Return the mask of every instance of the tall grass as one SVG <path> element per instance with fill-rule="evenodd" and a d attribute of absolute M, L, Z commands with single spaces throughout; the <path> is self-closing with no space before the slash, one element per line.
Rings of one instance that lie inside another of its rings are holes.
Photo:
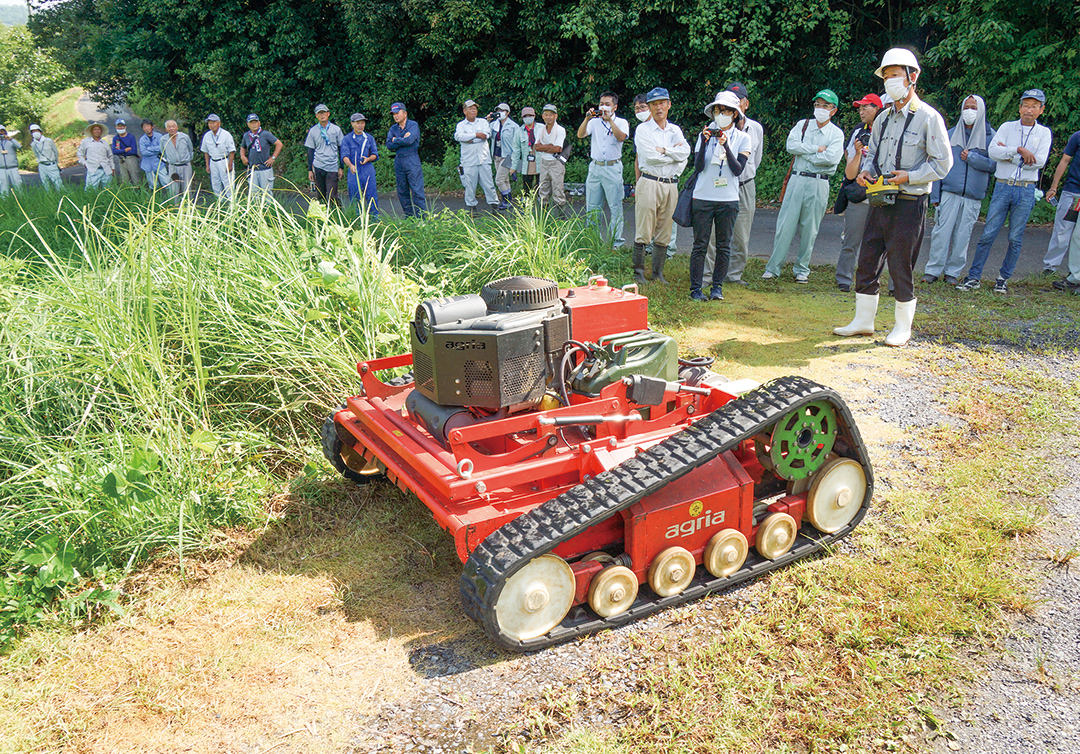
<path fill-rule="evenodd" d="M 318 204 L 307 218 L 297 218 L 274 205 L 240 204 L 203 210 L 186 203 L 178 208 L 116 205 L 100 220 L 92 220 L 93 204 L 73 222 L 74 253 L 67 255 L 42 239 L 36 261 L 44 270 L 28 280 L 10 260 L 0 284 L 0 556 L 8 564 L 19 547 L 45 533 L 55 534 L 77 552 L 81 569 L 128 564 L 158 548 L 179 545 L 181 526 L 187 543 L 200 544 L 214 527 L 256 522 L 273 479 L 297 470 L 313 453 L 315 426 L 328 405 L 356 391 L 356 355 L 396 352 L 406 347 L 401 328 L 416 302 L 419 288 L 386 264 L 392 250 L 380 248 L 367 228 L 354 229 L 328 221 Z"/>

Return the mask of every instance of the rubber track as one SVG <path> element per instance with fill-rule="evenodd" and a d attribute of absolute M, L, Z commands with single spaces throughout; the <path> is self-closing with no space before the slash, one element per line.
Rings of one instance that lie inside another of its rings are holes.
<path fill-rule="evenodd" d="M 663 608 L 691 600 L 755 577 L 822 550 L 850 533 L 864 516 L 873 492 L 872 468 L 847 404 L 834 391 L 802 377 L 788 376 L 773 381 L 734 400 L 693 425 L 623 463 L 571 489 L 510 522 L 488 536 L 466 561 L 459 585 L 465 612 L 480 623 L 489 637 L 504 648 L 515 651 L 530 651 L 636 620 Z M 691 585 L 681 594 L 661 599 L 643 584 L 637 602 L 627 611 L 611 618 L 599 618 L 585 606 L 574 606 L 562 623 L 546 635 L 525 641 L 514 640 L 500 631 L 494 609 L 505 582 L 529 562 L 612 515 L 627 508 L 762 431 L 802 405 L 825 399 L 835 406 L 840 424 L 838 442 L 846 445 L 845 454 L 861 463 L 867 475 L 867 489 L 858 513 L 848 525 L 830 536 L 804 525 L 791 551 L 772 562 L 759 557 L 752 548 L 744 567 L 731 577 L 713 577 L 700 565 Z"/>

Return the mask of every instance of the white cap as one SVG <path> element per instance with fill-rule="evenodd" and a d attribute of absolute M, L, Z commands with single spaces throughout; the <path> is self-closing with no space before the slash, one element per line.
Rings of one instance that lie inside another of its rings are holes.
<path fill-rule="evenodd" d="M 921 71 L 921 69 L 915 55 L 912 51 L 905 48 L 891 48 L 883 54 L 881 64 L 874 74 L 880 78 L 884 78 L 883 69 L 889 66 L 899 66 L 911 68 L 917 71 Z"/>

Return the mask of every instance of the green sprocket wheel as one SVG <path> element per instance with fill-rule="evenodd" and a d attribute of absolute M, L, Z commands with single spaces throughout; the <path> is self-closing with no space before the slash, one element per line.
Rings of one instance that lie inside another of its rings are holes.
<path fill-rule="evenodd" d="M 773 471 L 784 480 L 796 480 L 808 477 L 822 466 L 833 449 L 838 431 L 838 423 L 835 410 L 827 401 L 814 401 L 787 415 L 776 424 L 772 432 L 769 456 L 773 465 Z"/>

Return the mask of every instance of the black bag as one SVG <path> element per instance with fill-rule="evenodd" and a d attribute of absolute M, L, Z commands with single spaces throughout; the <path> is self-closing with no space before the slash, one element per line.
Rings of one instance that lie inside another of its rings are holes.
<path fill-rule="evenodd" d="M 1076 222 L 1080 213 L 1080 198 L 1078 198 L 1064 216 L 1064 221 L 1069 222 Z"/>
<path fill-rule="evenodd" d="M 693 194 L 699 172 L 695 171 L 685 186 L 679 193 L 677 203 L 673 213 L 672 221 L 681 227 L 692 228 L 692 210 Z"/>
<path fill-rule="evenodd" d="M 849 180 L 845 178 L 839 190 L 833 209 L 834 214 L 838 215 L 842 215 L 849 203 L 860 203 L 866 200 L 866 189 L 858 184 L 855 179 Z"/>

